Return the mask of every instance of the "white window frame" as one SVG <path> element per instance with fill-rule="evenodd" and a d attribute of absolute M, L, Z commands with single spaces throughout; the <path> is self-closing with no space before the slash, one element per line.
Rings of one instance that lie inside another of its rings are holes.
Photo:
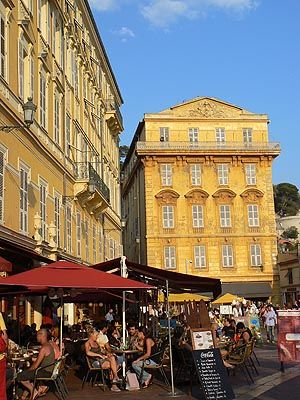
<path fill-rule="evenodd" d="M 71 155 L 71 147 L 70 149 L 71 143 L 71 117 L 67 112 L 66 114 L 66 122 L 65 120 L 66 126 L 66 140 L 65 138 L 66 144 L 66 151 L 65 149 L 66 155 L 69 159 Z"/>
<path fill-rule="evenodd" d="M 5 79 L 6 79 L 7 61 L 7 32 L 6 21 L 6 17 L 0 8 L 0 76 Z"/>
<path fill-rule="evenodd" d="M 226 133 L 225 128 L 219 127 L 217 128 L 215 128 L 216 140 L 217 143 L 221 144 L 226 142 Z"/>
<path fill-rule="evenodd" d="M 61 142 L 60 127 L 61 118 L 60 117 L 61 113 L 60 106 L 60 95 L 58 91 L 56 90 L 55 89 L 54 100 L 54 140 L 56 144 L 60 146 Z"/>
<path fill-rule="evenodd" d="M 169 140 L 169 127 L 161 127 L 159 128 L 160 134 L 160 141 L 163 142 L 168 142 Z"/>
<path fill-rule="evenodd" d="M 262 266 L 262 254 L 261 245 L 259 244 L 251 244 L 250 246 L 250 250 L 251 266 L 254 267 L 258 267 Z"/>
<path fill-rule="evenodd" d="M 77 257 L 81 257 L 81 228 L 82 230 L 81 223 L 81 213 L 78 211 L 77 210 L 76 217 L 76 251 Z"/>
<path fill-rule="evenodd" d="M 66 206 L 66 228 L 67 244 L 66 242 L 67 251 L 69 254 L 72 253 L 72 208 L 70 203 L 67 203 Z"/>
<path fill-rule="evenodd" d="M 201 178 L 202 173 L 201 168 L 201 164 L 190 164 L 190 172 L 191 182 L 192 186 L 200 186 L 201 184 Z"/>
<path fill-rule="evenodd" d="M 164 266 L 166 270 L 169 270 L 176 269 L 176 247 L 174 246 L 165 246 L 164 249 Z"/>
<path fill-rule="evenodd" d="M 255 204 L 249 204 L 247 205 L 248 219 L 248 226 L 251 227 L 258 227 L 260 226 L 259 209 L 259 205 Z"/>
<path fill-rule="evenodd" d="M 41 179 L 39 183 L 40 201 L 40 207 L 41 227 L 41 236 L 43 240 L 46 240 L 46 231 L 47 211 L 47 199 L 48 185 L 46 181 L 42 180 Z"/>
<path fill-rule="evenodd" d="M 30 178 L 30 168 L 24 164 L 20 162 L 20 232 L 24 234 L 28 234 L 28 186 Z"/>
<path fill-rule="evenodd" d="M 245 166 L 246 184 L 249 185 L 256 185 L 257 180 L 256 175 L 256 164 L 252 164 L 254 163 L 250 164 L 246 164 Z"/>
<path fill-rule="evenodd" d="M 5 169 L 7 153 L 7 149 L 3 148 L 5 147 L 0 146 L 0 222 L 3 222 L 4 220 L 4 200 L 5 182 Z"/>
<path fill-rule="evenodd" d="M 224 268 L 230 268 L 234 266 L 234 257 L 233 246 L 231 245 L 222 245 L 222 264 Z"/>
<path fill-rule="evenodd" d="M 252 143 L 253 135 L 253 133 L 252 128 L 243 128 L 243 142 L 246 143 Z"/>
<path fill-rule="evenodd" d="M 203 205 L 199 205 L 199 204 L 197 205 L 192 205 L 192 212 L 193 228 L 203 228 L 204 226 L 204 210 Z"/>
<path fill-rule="evenodd" d="M 206 268 L 207 265 L 206 260 L 206 249 L 205 245 L 197 245 L 195 246 L 194 247 L 194 258 L 195 268 Z"/>
<path fill-rule="evenodd" d="M 39 121 L 41 126 L 45 129 L 47 129 L 47 81 L 46 72 L 42 70 L 40 71 L 39 88 Z"/>
<path fill-rule="evenodd" d="M 218 164 L 217 167 L 218 180 L 218 184 L 221 186 L 227 186 L 229 183 L 229 168 L 228 164 Z"/>
<path fill-rule="evenodd" d="M 59 193 L 55 193 L 54 196 L 54 221 L 56 228 L 56 240 L 55 240 L 57 247 L 60 247 L 61 245 L 61 211 L 62 197 Z"/>
<path fill-rule="evenodd" d="M 172 164 L 161 164 L 160 166 L 161 182 L 162 186 L 172 186 Z"/>
<path fill-rule="evenodd" d="M 96 247 L 97 241 L 97 232 L 96 225 L 97 224 L 93 223 L 92 234 L 92 239 L 93 255 L 93 263 L 95 264 L 97 261 L 97 245 Z"/>
<path fill-rule="evenodd" d="M 89 222 L 86 218 L 84 227 L 85 233 L 85 250 L 86 260 L 89 261 Z"/>
<path fill-rule="evenodd" d="M 174 206 L 170 205 L 164 205 L 163 207 L 162 205 L 162 210 L 163 228 L 166 229 L 170 229 L 174 228 L 175 223 L 174 222 Z"/>
<path fill-rule="evenodd" d="M 195 143 L 199 142 L 199 128 L 188 128 L 188 134 L 189 142 L 191 143 Z"/>
<path fill-rule="evenodd" d="M 220 220 L 220 227 L 223 228 L 228 228 L 232 227 L 231 214 L 231 205 L 225 204 L 223 204 L 219 206 Z"/>
<path fill-rule="evenodd" d="M 22 34 L 19 38 L 18 49 L 18 77 L 19 93 L 19 97 L 24 100 L 25 96 L 25 57 L 28 56 L 28 52 L 24 37 Z"/>

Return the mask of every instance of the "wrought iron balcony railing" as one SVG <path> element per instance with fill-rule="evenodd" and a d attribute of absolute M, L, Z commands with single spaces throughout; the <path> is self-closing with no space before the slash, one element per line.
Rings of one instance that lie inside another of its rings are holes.
<path fill-rule="evenodd" d="M 87 180 L 89 183 L 89 185 L 94 186 L 101 194 L 105 200 L 109 203 L 110 203 L 110 191 L 106 184 L 103 181 L 96 170 L 94 168 L 91 163 L 87 162 L 77 162 L 75 168 L 75 175 L 77 180 Z"/>
<path fill-rule="evenodd" d="M 203 142 L 175 141 L 169 142 L 151 141 L 147 142 L 139 141 L 136 145 L 137 150 L 154 150 L 173 151 L 177 150 L 188 151 L 231 151 L 254 152 L 268 151 L 275 152 L 280 152 L 280 144 L 276 142 L 253 142 L 249 143 L 239 142 Z"/>

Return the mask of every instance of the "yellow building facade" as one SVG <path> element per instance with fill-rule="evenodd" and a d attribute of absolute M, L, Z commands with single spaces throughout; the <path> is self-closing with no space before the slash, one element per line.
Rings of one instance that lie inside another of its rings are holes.
<path fill-rule="evenodd" d="M 158 268 L 222 279 L 223 292 L 232 291 L 250 298 L 266 298 L 273 294 L 279 294 L 279 279 L 276 263 L 277 248 L 272 181 L 272 161 L 280 152 L 279 144 L 268 142 L 268 116 L 264 114 L 255 114 L 217 99 L 199 97 L 154 114 L 146 114 L 138 126 L 123 168 L 122 177 L 122 189 L 125 255 L 131 260 L 138 261 Z"/>
<path fill-rule="evenodd" d="M 0 235 L 1 255 L 9 258 L 22 270 L 48 258 L 80 261 L 90 264 L 117 257 L 122 253 L 121 242 L 119 162 L 119 134 L 123 130 L 120 109 L 122 98 L 101 38 L 87 1 L 67 0 L 2 0 L 0 6 L 0 54 Z M 30 96 L 37 107 L 34 122 L 30 127 L 12 128 L 8 127 L 23 125 L 23 105 Z"/>

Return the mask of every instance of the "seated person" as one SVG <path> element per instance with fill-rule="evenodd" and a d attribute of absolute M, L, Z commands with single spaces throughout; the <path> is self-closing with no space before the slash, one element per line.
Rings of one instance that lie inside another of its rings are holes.
<path fill-rule="evenodd" d="M 111 370 L 112 385 L 111 390 L 115 392 L 119 392 L 120 390 L 116 384 L 122 382 L 119 378 L 117 372 L 117 364 L 114 356 L 110 354 L 106 354 L 102 352 L 102 349 L 98 343 L 98 338 L 99 334 L 95 329 L 90 333 L 88 341 L 85 344 L 85 351 L 87 356 L 93 359 L 92 365 L 94 368 L 109 369 Z"/>
<path fill-rule="evenodd" d="M 112 346 L 116 348 L 120 348 L 121 346 L 121 341 L 119 337 L 118 332 L 116 332 L 116 329 L 112 326 L 111 326 L 108 328 L 107 335 L 109 342 L 110 346 Z"/>
<path fill-rule="evenodd" d="M 251 330 L 245 326 L 243 322 L 238 322 L 236 326 L 236 331 L 239 336 L 239 342 L 241 345 L 246 344 L 250 342 L 253 336 Z"/>
<path fill-rule="evenodd" d="M 127 348 L 131 350 L 137 350 L 136 345 L 139 341 L 138 336 L 138 331 L 135 323 L 129 323 L 127 326 L 128 336 L 126 342 Z"/>
<path fill-rule="evenodd" d="M 145 362 L 145 366 L 153 365 L 157 365 L 159 361 L 156 355 L 158 352 L 157 346 L 153 339 L 151 338 L 147 328 L 143 327 L 138 327 L 138 336 L 140 340 L 144 342 L 144 354 L 142 355 L 136 360 L 132 364 L 133 368 L 141 382 L 144 388 L 148 388 L 151 383 L 152 379 L 152 375 L 142 368 Z M 141 377 L 142 369 L 143 370 L 143 374 Z"/>
<path fill-rule="evenodd" d="M 223 325 L 222 332 L 223 336 L 227 337 L 228 338 L 233 339 L 235 335 L 235 328 L 231 326 L 230 319 L 226 317 L 223 323 L 224 327 Z"/>
<path fill-rule="evenodd" d="M 37 340 L 41 347 L 37 358 L 29 368 L 21 372 L 17 376 L 17 381 L 20 382 L 32 395 L 33 388 L 33 384 L 30 382 L 33 381 L 35 377 L 35 371 L 39 368 L 44 368 L 36 374 L 39 377 L 51 377 L 54 366 L 55 358 L 55 353 L 53 347 L 48 340 L 48 334 L 46 329 L 40 329 L 37 333 Z M 37 390 L 36 389 L 33 395 L 33 400 L 43 393 Z M 27 391 L 25 390 L 22 395 L 21 400 L 27 399 Z"/>

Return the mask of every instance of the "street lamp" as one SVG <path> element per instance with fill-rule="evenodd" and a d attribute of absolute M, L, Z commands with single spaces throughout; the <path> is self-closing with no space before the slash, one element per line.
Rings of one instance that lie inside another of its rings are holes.
<path fill-rule="evenodd" d="M 10 132 L 14 130 L 19 130 L 23 128 L 28 128 L 33 124 L 35 112 L 37 107 L 36 106 L 33 102 L 33 98 L 29 97 L 26 103 L 23 104 L 24 121 L 24 125 L 14 125 L 8 126 L 10 125 L 4 125 L 0 126 L 0 131 L 3 131 Z"/>

